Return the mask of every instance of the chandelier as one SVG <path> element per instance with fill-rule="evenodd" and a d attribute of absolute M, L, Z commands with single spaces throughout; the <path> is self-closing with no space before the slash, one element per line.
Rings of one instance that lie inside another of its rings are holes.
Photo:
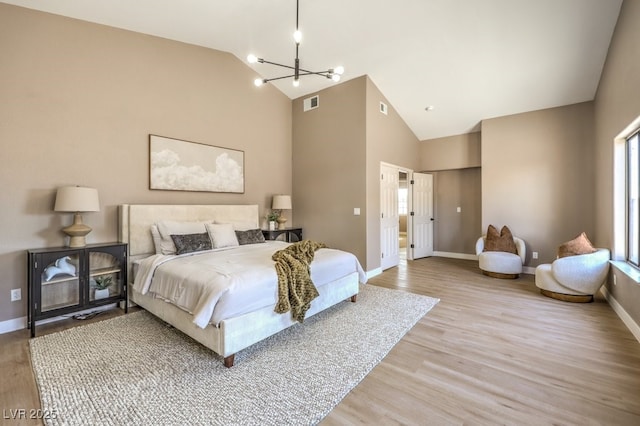
<path fill-rule="evenodd" d="M 299 87 L 299 77 L 307 75 L 318 75 L 333 80 L 335 83 L 339 81 L 344 71 L 344 67 L 340 66 L 323 71 L 311 71 L 301 68 L 300 69 L 299 50 L 299 46 L 302 39 L 302 34 L 299 29 L 299 0 L 296 0 L 296 28 L 293 36 L 295 43 L 295 57 L 294 66 L 285 65 L 269 61 L 258 57 L 252 54 L 248 55 L 247 60 L 250 64 L 259 63 L 263 63 L 293 70 L 293 74 L 267 79 L 258 78 L 253 81 L 256 86 L 260 86 L 271 81 L 279 80 L 293 77 L 293 87 Z"/>

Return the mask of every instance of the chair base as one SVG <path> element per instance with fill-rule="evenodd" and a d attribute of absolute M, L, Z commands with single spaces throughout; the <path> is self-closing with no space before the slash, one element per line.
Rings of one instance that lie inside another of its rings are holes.
<path fill-rule="evenodd" d="M 588 303 L 593 302 L 593 295 L 573 295 L 558 293 L 544 289 L 540 289 L 541 294 L 554 299 L 574 303 Z"/>
<path fill-rule="evenodd" d="M 486 271 L 482 270 L 482 273 L 487 276 L 495 278 L 504 279 L 517 279 L 519 276 L 519 274 L 509 274 L 494 272 Z"/>

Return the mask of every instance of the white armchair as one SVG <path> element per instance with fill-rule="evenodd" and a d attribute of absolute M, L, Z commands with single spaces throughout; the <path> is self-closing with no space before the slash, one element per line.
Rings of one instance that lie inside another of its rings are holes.
<path fill-rule="evenodd" d="M 484 251 L 486 236 L 481 236 L 476 243 L 476 254 L 478 255 L 479 267 L 485 275 L 497 278 L 516 279 L 522 271 L 526 253 L 526 249 L 525 242 L 521 239 L 514 236 L 513 239 L 516 246 L 517 254 L 495 251 Z"/>
<path fill-rule="evenodd" d="M 600 248 L 594 253 L 557 258 L 552 264 L 542 264 L 537 267 L 535 273 L 535 283 L 543 295 L 568 302 L 591 302 L 594 295 L 603 284 L 608 274 L 610 254 L 608 249 Z"/>

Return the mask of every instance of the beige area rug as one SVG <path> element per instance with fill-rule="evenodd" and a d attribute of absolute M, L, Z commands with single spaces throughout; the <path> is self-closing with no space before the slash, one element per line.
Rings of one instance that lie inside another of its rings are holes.
<path fill-rule="evenodd" d="M 238 353 L 233 369 L 224 368 L 220 357 L 183 334 L 142 311 L 36 338 L 30 341 L 31 357 L 44 411 L 52 417 L 46 424 L 60 425 L 315 425 L 333 409 L 343 398 L 439 300 L 404 292 L 366 285 L 361 287 L 357 303 L 343 302 Z"/>

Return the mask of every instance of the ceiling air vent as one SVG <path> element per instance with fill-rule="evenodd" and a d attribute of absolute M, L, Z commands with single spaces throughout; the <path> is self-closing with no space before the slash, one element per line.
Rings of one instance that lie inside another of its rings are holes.
<path fill-rule="evenodd" d="M 314 109 L 319 107 L 319 95 L 316 95 L 309 98 L 304 99 L 303 102 L 303 108 L 304 112 Z"/>
<path fill-rule="evenodd" d="M 386 115 L 388 114 L 388 109 L 387 105 L 383 102 L 380 102 L 380 112 Z"/>

